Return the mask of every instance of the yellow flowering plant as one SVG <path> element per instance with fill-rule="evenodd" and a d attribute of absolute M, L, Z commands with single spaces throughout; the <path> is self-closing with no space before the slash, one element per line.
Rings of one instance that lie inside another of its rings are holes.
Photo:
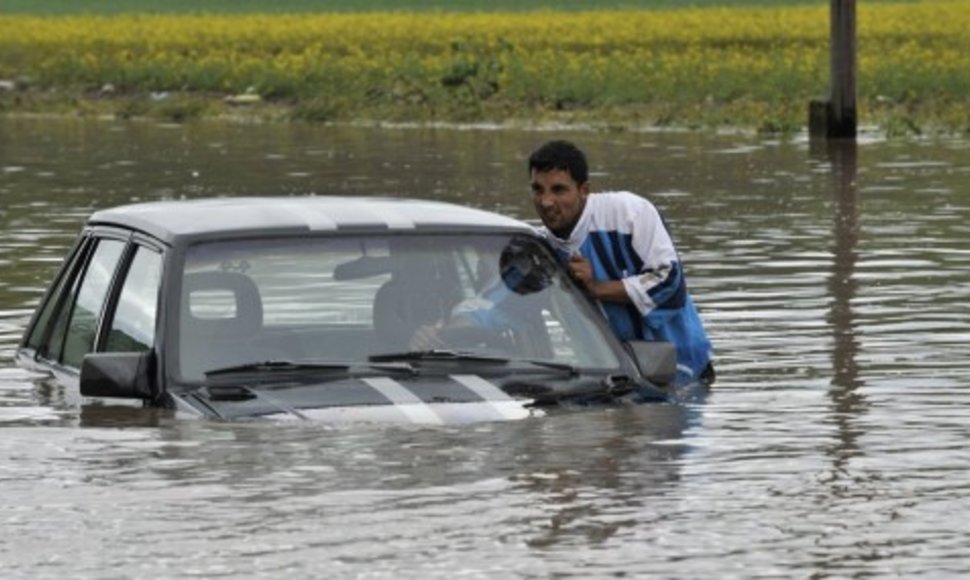
<path fill-rule="evenodd" d="M 600 121 L 613 124 L 741 125 L 770 130 L 793 130 L 806 124 L 808 100 L 826 93 L 828 60 L 828 7 L 802 6 L 560 12 L 398 12 L 228 15 L 0 16 L 0 79 L 15 79 L 33 99 L 19 98 L 20 108 L 42 100 L 44 94 L 96 95 L 112 103 L 161 92 L 209 98 L 243 93 L 257 95 L 264 104 L 280 106 L 293 116 L 318 119 L 535 120 Z M 922 124 L 966 131 L 970 68 L 970 2 L 952 1 L 859 6 L 859 96 L 863 122 L 879 122 L 894 115 L 912 115 Z M 0 93 L 0 109 L 16 110 L 19 105 Z"/>

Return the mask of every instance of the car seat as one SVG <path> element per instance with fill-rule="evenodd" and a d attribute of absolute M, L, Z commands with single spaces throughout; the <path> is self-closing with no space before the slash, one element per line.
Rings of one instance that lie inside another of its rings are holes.
<path fill-rule="evenodd" d="M 216 271 L 188 273 L 183 280 L 179 343 L 179 364 L 183 378 L 190 380 L 202 380 L 206 371 L 242 363 L 253 362 L 258 353 L 253 344 L 263 326 L 263 310 L 261 296 L 255 283 L 246 275 L 238 272 Z"/>
<path fill-rule="evenodd" d="M 461 290 L 456 272 L 439 257 L 420 252 L 408 252 L 394 258 L 391 278 L 378 289 L 373 303 L 373 323 L 378 353 L 410 350 L 409 342 L 420 327 L 448 319 L 452 308 L 461 300 Z"/>

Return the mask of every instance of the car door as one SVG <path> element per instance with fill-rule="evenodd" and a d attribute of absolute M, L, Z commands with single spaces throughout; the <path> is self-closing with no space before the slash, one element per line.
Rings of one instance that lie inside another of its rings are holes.
<path fill-rule="evenodd" d="M 23 346 L 28 352 L 33 349 L 33 358 L 39 367 L 53 371 L 65 383 L 74 383 L 85 355 L 97 351 L 139 352 L 153 348 L 156 335 L 158 299 L 162 270 L 162 252 L 159 247 L 132 239 L 127 232 L 112 230 L 90 232 L 82 238 L 45 301 Z"/>

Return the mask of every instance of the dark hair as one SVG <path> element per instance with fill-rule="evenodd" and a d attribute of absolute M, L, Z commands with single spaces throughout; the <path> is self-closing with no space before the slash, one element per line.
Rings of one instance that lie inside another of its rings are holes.
<path fill-rule="evenodd" d="M 528 161 L 528 169 L 531 176 L 533 170 L 540 172 L 546 172 L 554 170 L 560 170 L 567 171 L 575 182 L 580 185 L 588 181 L 588 167 L 586 158 L 583 152 L 571 142 L 562 140 L 555 140 L 546 143 L 532 153 Z"/>

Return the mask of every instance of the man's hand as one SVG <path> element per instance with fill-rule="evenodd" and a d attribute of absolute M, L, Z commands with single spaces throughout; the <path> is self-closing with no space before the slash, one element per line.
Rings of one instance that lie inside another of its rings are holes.
<path fill-rule="evenodd" d="M 579 255 L 573 255 L 569 257 L 568 267 L 571 278 L 589 290 L 592 290 L 591 285 L 594 282 L 592 266 L 588 260 Z"/>
<path fill-rule="evenodd" d="M 578 255 L 571 255 L 567 266 L 571 278 L 588 291 L 596 299 L 609 302 L 630 303 L 631 301 L 621 280 L 609 280 L 597 281 L 594 276 L 592 265 L 587 259 Z"/>

